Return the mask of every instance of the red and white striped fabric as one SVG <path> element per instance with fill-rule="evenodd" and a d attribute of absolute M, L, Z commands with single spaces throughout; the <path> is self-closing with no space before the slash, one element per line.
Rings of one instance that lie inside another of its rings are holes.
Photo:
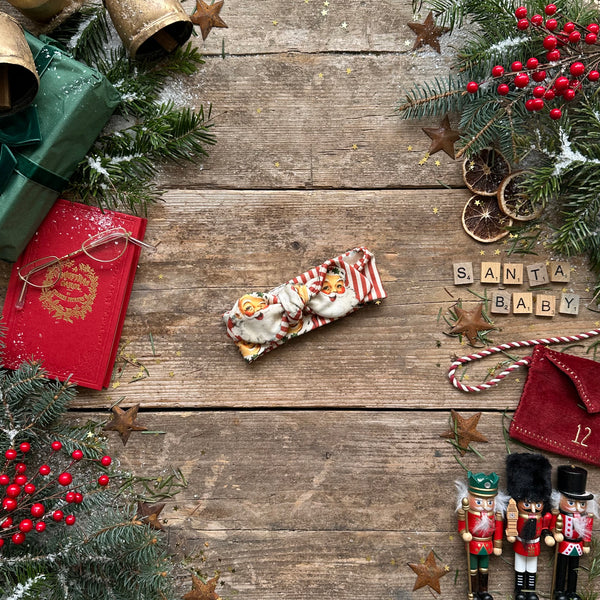
<path fill-rule="evenodd" d="M 387 296 L 377 269 L 374 255 L 365 247 L 358 247 L 309 270 L 266 293 L 254 293 L 243 295 L 223 317 L 228 335 L 235 340 L 245 360 L 251 362 L 266 352 L 280 345 L 290 338 L 300 335 L 338 319 L 371 302 L 383 299 Z"/>

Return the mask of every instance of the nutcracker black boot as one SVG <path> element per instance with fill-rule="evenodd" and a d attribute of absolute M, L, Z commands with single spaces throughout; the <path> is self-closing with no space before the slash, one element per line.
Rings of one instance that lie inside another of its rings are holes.
<path fill-rule="evenodd" d="M 515 581 L 514 600 L 526 600 L 526 596 L 522 589 L 525 587 L 525 573 L 523 572 L 515 571 Z"/>
<path fill-rule="evenodd" d="M 470 574 L 470 583 L 471 593 L 474 600 L 478 600 L 479 596 L 478 591 L 479 593 L 479 572 L 478 571 Z"/>
<path fill-rule="evenodd" d="M 539 596 L 535 593 L 536 585 L 536 573 L 526 572 L 526 588 L 528 591 L 526 596 L 526 600 L 539 600 Z"/>
<path fill-rule="evenodd" d="M 482 572 L 480 571 L 479 593 L 478 595 L 480 600 L 493 600 L 493 596 L 488 593 L 488 571 Z"/>

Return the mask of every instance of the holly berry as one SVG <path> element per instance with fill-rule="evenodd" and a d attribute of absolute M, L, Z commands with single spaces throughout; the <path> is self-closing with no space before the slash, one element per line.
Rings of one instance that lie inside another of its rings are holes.
<path fill-rule="evenodd" d="M 541 86 L 537 86 L 533 89 L 533 93 L 532 91 L 534 97 L 539 98 L 543 97 L 546 91 L 545 87 Z"/>
<path fill-rule="evenodd" d="M 77 449 L 78 450 L 74 450 L 71 455 L 74 460 L 78 461 L 82 459 L 83 457 L 83 453 L 81 450 Z"/>
<path fill-rule="evenodd" d="M 527 60 L 526 65 L 527 69 L 533 70 L 537 68 L 539 64 L 538 58 L 532 57 Z"/>
<path fill-rule="evenodd" d="M 25 475 L 17 475 L 14 479 L 14 483 L 15 483 L 22 486 L 23 485 L 27 482 L 27 476 Z"/>
<path fill-rule="evenodd" d="M 57 451 L 61 450 L 62 448 L 62 443 L 59 441 L 53 441 L 51 445 L 52 450 Z"/>
<path fill-rule="evenodd" d="M 107 486 L 109 482 L 109 477 L 106 475 L 101 475 L 98 479 L 98 484 L 101 486 Z"/>
<path fill-rule="evenodd" d="M 591 45 L 595 44 L 597 40 L 597 34 L 593 33 L 587 33 L 585 37 L 585 43 Z"/>
<path fill-rule="evenodd" d="M 45 531 L 46 527 L 46 523 L 43 521 L 39 521 L 41 522 L 36 523 L 35 527 L 36 531 L 41 532 Z"/>
<path fill-rule="evenodd" d="M 75 492 L 70 491 L 65 495 L 65 499 L 67 503 L 71 503 L 75 502 Z"/>
<path fill-rule="evenodd" d="M 18 505 L 16 500 L 14 498 L 8 497 L 4 498 L 2 503 L 3 507 L 6 511 L 10 512 L 16 509 Z"/>
<path fill-rule="evenodd" d="M 73 479 L 71 474 L 68 472 L 64 472 L 59 475 L 58 480 L 59 484 L 63 486 L 67 486 L 71 484 Z"/>
<path fill-rule="evenodd" d="M 567 77 L 561 76 L 556 79 L 555 84 L 554 84 L 556 89 L 560 91 L 567 89 L 569 86 L 569 80 Z"/>
<path fill-rule="evenodd" d="M 473 94 L 477 92 L 479 88 L 478 82 L 472 81 L 467 84 L 466 88 L 468 92 Z"/>
<path fill-rule="evenodd" d="M 6 529 L 10 528 L 13 524 L 13 520 L 11 517 L 7 517 L 0 525 L 0 528 L 5 529 Z"/>
<path fill-rule="evenodd" d="M 563 92 L 563 97 L 566 101 L 570 101 L 574 99 L 576 94 L 575 90 L 571 88 L 567 89 Z"/>
<path fill-rule="evenodd" d="M 59 522 L 63 519 L 64 515 L 63 511 L 59 510 L 55 510 L 52 514 L 52 518 L 54 521 Z"/>
<path fill-rule="evenodd" d="M 528 85 L 529 81 L 529 76 L 525 73 L 519 73 L 519 74 L 515 76 L 514 81 L 515 86 L 519 88 L 522 88 Z"/>
<path fill-rule="evenodd" d="M 76 518 L 75 516 L 71 514 L 72 515 L 67 515 L 65 519 L 65 524 L 69 526 L 71 526 L 75 524 Z"/>
<path fill-rule="evenodd" d="M 34 525 L 31 519 L 24 519 L 19 523 L 19 527 L 18 525 L 20 531 L 26 533 L 32 530 L 34 526 Z"/>
<path fill-rule="evenodd" d="M 0 539 L 0 549 L 4 544 L 5 540 L 1 538 Z"/>
<path fill-rule="evenodd" d="M 75 494 L 75 503 L 80 504 L 83 502 L 83 496 L 81 493 L 77 492 Z"/>
<path fill-rule="evenodd" d="M 509 85 L 502 83 L 504 84 L 500 84 L 497 88 L 497 92 L 499 95 L 504 96 L 508 94 L 510 90 Z"/>
<path fill-rule="evenodd" d="M 571 79 L 569 83 L 570 87 L 575 90 L 581 88 L 581 82 L 577 79 Z"/>
<path fill-rule="evenodd" d="M 10 482 L 10 478 L 9 476 L 5 474 L 1 474 L 0 477 L 0 485 L 8 485 Z"/>
<path fill-rule="evenodd" d="M 6 459 L 10 461 L 15 459 L 17 456 L 17 451 L 14 449 L 8 449 L 7 451 L 6 449 L 5 455 Z"/>
<path fill-rule="evenodd" d="M 600 25 L 599 25 L 596 23 L 591 23 L 587 26 L 587 30 L 592 33 L 597 34 L 600 32 Z"/>
<path fill-rule="evenodd" d="M 15 472 L 18 474 L 24 474 L 27 469 L 27 467 L 25 463 L 20 462 L 15 465 Z"/>
<path fill-rule="evenodd" d="M 548 89 L 544 94 L 544 98 L 549 101 L 553 100 L 555 97 L 555 93 L 553 89 Z"/>
<path fill-rule="evenodd" d="M 23 487 L 25 493 L 31 495 L 35 492 L 36 488 L 35 484 L 29 483 Z"/>
<path fill-rule="evenodd" d="M 14 498 L 18 497 L 22 490 L 20 486 L 16 484 L 12 484 L 6 487 L 6 495 L 10 498 Z"/>
<path fill-rule="evenodd" d="M 528 111 L 534 111 L 534 100 L 532 97 L 525 102 L 525 106 Z"/>
<path fill-rule="evenodd" d="M 110 456 L 106 455 L 101 458 L 101 464 L 104 466 L 108 466 L 112 463 L 112 459 Z M 500 69 L 501 67 L 503 71 L 503 69 L 501 66 Z"/>
<path fill-rule="evenodd" d="M 20 448 L 21 452 L 26 453 L 30 451 L 31 447 L 29 443 L 25 442 L 24 442 L 20 444 Z"/>
<path fill-rule="evenodd" d="M 585 65 L 581 62 L 575 62 L 570 65 L 570 74 L 576 77 L 581 76 L 585 71 Z"/>
<path fill-rule="evenodd" d="M 529 26 L 529 22 L 527 18 L 523 18 L 518 20 L 517 24 L 517 28 L 522 31 L 526 30 Z"/>
<path fill-rule="evenodd" d="M 31 515 L 35 517 L 40 517 L 44 515 L 45 513 L 45 508 L 43 504 L 39 503 L 35 503 L 31 506 L 30 511 Z"/>
<path fill-rule="evenodd" d="M 569 35 L 568 39 L 569 43 L 574 44 L 578 43 L 581 39 L 581 33 L 578 31 L 574 31 L 569 34 Z"/>
<path fill-rule="evenodd" d="M 563 27 L 563 31 L 566 33 L 570 33 L 574 31 L 576 27 L 575 23 L 571 22 L 567 22 Z"/>
<path fill-rule="evenodd" d="M 552 50 L 556 48 L 558 44 L 558 41 L 556 37 L 552 35 L 549 35 L 544 38 L 543 43 L 543 47 L 547 50 Z"/>
<path fill-rule="evenodd" d="M 546 28 L 550 31 L 554 31 L 558 26 L 558 21 L 555 19 L 548 19 L 546 22 Z"/>
<path fill-rule="evenodd" d="M 51 470 L 50 466 L 45 464 L 39 467 L 39 473 L 44 476 L 50 474 Z"/>
<path fill-rule="evenodd" d="M 593 81 L 598 81 L 599 78 L 600 80 L 600 72 L 596 70 L 593 70 L 588 73 L 588 80 Z"/>
<path fill-rule="evenodd" d="M 556 13 L 557 9 L 556 5 L 554 4 L 547 4 L 545 8 L 545 14 L 549 16 L 553 15 Z"/>
<path fill-rule="evenodd" d="M 517 71 L 522 71 L 523 67 L 523 64 L 519 61 L 514 61 L 511 65 L 511 70 L 516 72 Z"/>
<path fill-rule="evenodd" d="M 13 534 L 11 539 L 13 543 L 19 545 L 25 542 L 25 535 L 21 532 L 17 532 Z"/>
<path fill-rule="evenodd" d="M 519 19 L 525 18 L 527 15 L 527 8 L 524 6 L 520 6 L 515 9 L 515 16 Z"/>
<path fill-rule="evenodd" d="M 533 25 L 539 26 L 543 23 L 544 17 L 540 14 L 533 14 L 530 20 Z"/>
<path fill-rule="evenodd" d="M 545 104 L 543 100 L 540 98 L 536 98 L 534 99 L 533 100 L 533 110 L 535 111 L 539 111 L 543 109 Z"/>

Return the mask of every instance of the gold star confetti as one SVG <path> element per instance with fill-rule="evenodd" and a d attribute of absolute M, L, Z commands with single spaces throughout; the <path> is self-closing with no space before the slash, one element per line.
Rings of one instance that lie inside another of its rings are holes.
<path fill-rule="evenodd" d="M 322 72 L 318 74 L 318 76 L 321 80 L 324 76 Z"/>
<path fill-rule="evenodd" d="M 357 144 L 353 144 L 352 147 L 353 150 L 357 150 L 358 148 Z"/>
<path fill-rule="evenodd" d="M 437 215 L 439 212 L 439 211 L 438 207 L 433 207 L 432 212 Z"/>
<path fill-rule="evenodd" d="M 353 71 L 352 70 L 351 68 L 347 68 L 346 71 L 347 74 L 349 74 Z"/>
<path fill-rule="evenodd" d="M 328 10 L 324 8 L 325 9 L 322 9 L 321 13 L 323 16 L 327 16 L 328 12 Z"/>
<path fill-rule="evenodd" d="M 412 151 L 413 150 L 413 146 L 411 145 L 410 144 L 407 148 L 408 151 Z"/>
<path fill-rule="evenodd" d="M 343 29 L 347 29 L 348 25 L 346 22 L 342 22 L 340 26 Z"/>
<path fill-rule="evenodd" d="M 257 108 L 256 112 L 260 114 L 262 112 L 262 108 Z"/>
<path fill-rule="evenodd" d="M 497 248 L 494 252 L 495 255 L 500 255 L 501 251 L 498 249 Z"/>
<path fill-rule="evenodd" d="M 423 165 L 428 161 L 429 157 L 429 153 L 426 153 L 423 157 L 419 162 L 418 164 L 421 165 Z"/>
<path fill-rule="evenodd" d="M 275 27 L 276 26 L 278 25 L 278 21 L 274 20 L 273 19 L 272 23 Z"/>
<path fill-rule="evenodd" d="M 158 277 L 159 280 L 161 280 L 165 277 L 164 276 L 163 274 L 159 274 Z"/>
<path fill-rule="evenodd" d="M 325 0 L 323 3 L 323 5 L 327 7 L 328 5 L 329 7 L 329 3 L 328 0 Z"/>
<path fill-rule="evenodd" d="M 483 256 L 485 255 L 485 250 L 480 250 L 480 255 Z"/>
<path fill-rule="evenodd" d="M 435 161 L 434 165 L 439 167 L 441 164 L 442 163 L 438 160 L 435 160 Z"/>
<path fill-rule="evenodd" d="M 278 168 L 280 167 L 280 163 L 278 161 L 274 163 L 274 166 Z"/>

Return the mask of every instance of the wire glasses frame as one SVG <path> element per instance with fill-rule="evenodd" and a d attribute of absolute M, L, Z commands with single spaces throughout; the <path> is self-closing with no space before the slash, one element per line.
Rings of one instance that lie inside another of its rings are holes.
<path fill-rule="evenodd" d="M 95 261 L 105 263 L 113 262 L 123 255 L 129 242 L 149 250 L 155 250 L 155 247 L 133 237 L 128 231 L 121 227 L 118 227 L 103 231 L 86 239 L 78 249 L 61 257 L 49 256 L 37 259 L 19 268 L 18 275 L 23 283 L 22 289 L 16 304 L 16 309 L 21 310 L 24 305 L 27 287 L 31 286 L 42 289 L 52 288 L 60 279 L 62 275 L 62 263 L 67 260 L 82 253 Z"/>

